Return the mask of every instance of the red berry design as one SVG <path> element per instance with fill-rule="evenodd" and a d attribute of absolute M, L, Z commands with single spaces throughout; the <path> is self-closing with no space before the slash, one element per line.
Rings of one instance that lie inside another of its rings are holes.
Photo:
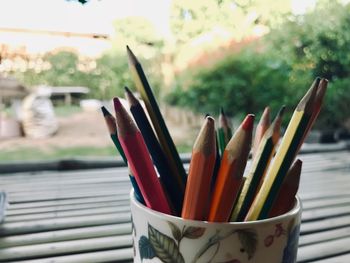
<path fill-rule="evenodd" d="M 265 246 L 267 247 L 271 246 L 274 240 L 274 236 L 272 235 L 270 235 L 266 237 L 264 241 Z"/>
<path fill-rule="evenodd" d="M 275 237 L 278 237 L 282 235 L 284 231 L 282 225 L 283 224 L 277 224 L 276 226 L 275 233 Z"/>

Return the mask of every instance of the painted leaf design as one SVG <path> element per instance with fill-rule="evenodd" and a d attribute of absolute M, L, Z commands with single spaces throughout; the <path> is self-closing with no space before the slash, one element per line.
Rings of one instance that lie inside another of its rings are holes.
<path fill-rule="evenodd" d="M 135 224 L 133 220 L 133 219 L 132 215 L 131 217 L 132 231 L 135 237 L 137 233 L 136 234 L 136 229 Z"/>
<path fill-rule="evenodd" d="M 256 232 L 252 229 L 243 229 L 237 231 L 238 237 L 242 246 L 242 247 L 244 250 L 248 255 L 248 259 L 251 259 L 253 256 L 256 250 L 257 244 L 257 236 Z"/>
<path fill-rule="evenodd" d="M 140 254 L 141 260 L 142 262 L 142 259 L 151 259 L 155 257 L 156 255 L 156 254 L 152 245 L 149 240 L 146 236 L 141 236 L 141 237 L 138 243 L 139 247 Z"/>
<path fill-rule="evenodd" d="M 205 230 L 205 228 L 199 227 L 193 227 L 189 226 L 191 227 L 187 227 L 184 232 L 184 237 L 186 237 L 190 239 L 196 239 L 200 237 L 204 234 Z"/>
<path fill-rule="evenodd" d="M 174 238 L 179 242 L 180 239 L 181 241 L 182 236 L 181 231 L 175 224 L 169 221 L 168 222 L 168 223 L 172 232 Z"/>
<path fill-rule="evenodd" d="M 183 257 L 179 250 L 179 249 L 176 243 L 173 239 L 166 235 L 162 233 L 150 225 L 148 225 L 148 230 L 149 240 L 153 247 L 156 255 L 160 260 L 166 263 L 183 263 L 185 262 Z"/>

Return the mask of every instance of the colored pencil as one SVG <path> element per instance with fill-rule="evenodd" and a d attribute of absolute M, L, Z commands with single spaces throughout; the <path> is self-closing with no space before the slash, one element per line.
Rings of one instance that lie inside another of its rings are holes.
<path fill-rule="evenodd" d="M 216 158 L 214 168 L 213 175 L 211 181 L 211 191 L 213 190 L 215 183 L 218 171 L 220 167 L 221 157 L 219 149 L 218 134 L 217 129 L 215 132 L 216 150 Z M 205 118 L 211 115 L 207 113 L 205 116 Z"/>
<path fill-rule="evenodd" d="M 260 184 L 263 180 L 267 169 L 272 158 L 275 152 L 275 148 L 280 138 L 279 133 L 280 129 L 285 106 L 283 106 L 278 113 L 272 124 L 270 126 L 266 131 L 260 142 L 255 155 L 253 158 L 249 173 L 246 177 L 247 178 L 237 202 L 233 209 L 231 214 L 230 221 L 243 221 L 253 201 Z"/>
<path fill-rule="evenodd" d="M 220 167 L 212 196 L 208 220 L 214 222 L 225 222 L 229 220 L 232 209 L 242 183 L 242 179 L 249 153 L 251 144 L 254 119 L 254 115 L 249 114 L 236 131 L 228 143 L 222 156 Z"/>
<path fill-rule="evenodd" d="M 141 132 L 145 141 L 148 150 L 159 175 L 165 191 L 167 195 L 171 205 L 174 209 L 176 215 L 181 215 L 181 212 L 183 201 L 184 192 L 181 191 L 181 187 L 178 183 L 176 176 L 172 172 L 168 163 L 168 161 L 158 141 L 151 125 L 143 108 L 138 100 L 129 89 L 125 86 L 125 96 L 129 103 L 131 112 L 137 125 Z"/>
<path fill-rule="evenodd" d="M 151 159 L 143 138 L 142 135 L 131 117 L 123 106 L 118 98 L 113 98 L 115 109 L 118 137 L 128 161 L 132 174 L 134 175 L 143 197 L 147 206 L 154 210 L 168 214 L 172 214 L 172 212 L 166 196 L 162 187 L 159 181 Z"/>
<path fill-rule="evenodd" d="M 224 108 L 221 108 L 219 118 L 218 136 L 218 139 L 220 154 L 224 154 L 223 153 L 228 142 L 231 139 L 232 135 L 232 130 L 227 117 L 223 109 Z"/>
<path fill-rule="evenodd" d="M 295 201 L 295 197 L 297 193 L 299 186 L 301 172 L 302 166 L 302 160 L 297 159 L 288 172 L 284 179 L 278 194 L 275 200 L 269 213 L 269 218 L 272 217 L 278 216 L 287 212 L 293 207 Z"/>
<path fill-rule="evenodd" d="M 184 192 L 185 187 L 187 178 L 186 172 L 184 168 L 174 143 L 171 137 L 161 113 L 151 88 L 148 82 L 141 65 L 136 57 L 127 45 L 127 50 L 129 65 L 137 90 L 139 91 L 144 102 L 151 120 L 156 132 L 162 148 L 169 162 L 169 164 L 173 174 L 177 176 L 178 183 L 176 184 L 180 186 L 179 191 Z"/>
<path fill-rule="evenodd" d="M 270 109 L 267 105 L 264 110 L 257 126 L 255 132 L 252 148 L 252 156 L 254 157 L 258 149 L 259 145 L 260 142 L 265 133 L 270 126 Z"/>
<path fill-rule="evenodd" d="M 124 161 L 125 164 L 127 164 L 127 160 L 121 145 L 119 141 L 117 136 L 117 132 L 116 121 L 114 117 L 103 105 L 101 108 L 101 109 L 104 116 L 105 122 L 107 126 L 111 138 L 119 153 Z"/>
<path fill-rule="evenodd" d="M 214 168 L 213 174 L 211 182 L 211 190 L 213 190 L 217 176 L 220 166 L 221 160 L 221 156 L 219 150 L 219 145 L 217 136 L 217 132 L 215 130 L 215 134 L 216 150 L 216 158 Z"/>
<path fill-rule="evenodd" d="M 253 202 L 245 219 L 248 221 L 267 218 L 272 205 L 276 197 L 285 176 L 297 154 L 304 137 L 305 130 L 307 127 L 313 112 L 315 99 L 318 85 L 320 80 L 318 77 L 301 100 L 295 110 L 284 135 L 275 157 L 268 171 L 265 179 Z"/>
<path fill-rule="evenodd" d="M 190 163 L 189 172 L 186 188 L 182 212 L 181 216 L 186 219 L 201 220 L 206 220 L 208 216 L 204 213 L 209 210 L 207 209 L 210 192 L 210 185 L 215 163 L 216 155 L 215 126 L 215 120 L 211 117 L 206 117 L 205 121 L 194 144 Z"/>
<path fill-rule="evenodd" d="M 128 163 L 124 152 L 118 138 L 117 132 L 116 121 L 113 115 L 103 106 L 102 105 L 101 109 L 104 116 L 105 122 L 109 131 L 110 135 L 111 138 L 119 153 L 124 161 L 124 162 L 128 167 Z M 145 202 L 142 196 L 140 189 L 137 184 L 135 177 L 134 177 L 129 168 L 129 178 L 131 182 L 134 192 L 136 198 L 140 203 L 145 204 Z"/>
<path fill-rule="evenodd" d="M 317 91 L 315 99 L 313 112 L 310 120 L 306 129 L 305 130 L 302 141 L 306 138 L 308 133 L 315 122 L 320 112 L 323 101 L 327 88 L 328 84 L 328 80 L 326 79 L 321 79 L 317 89 Z M 298 146 L 301 147 L 301 144 Z"/>

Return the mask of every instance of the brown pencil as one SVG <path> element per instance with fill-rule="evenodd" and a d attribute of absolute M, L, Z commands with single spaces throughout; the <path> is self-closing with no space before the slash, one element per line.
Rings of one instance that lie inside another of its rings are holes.
<path fill-rule="evenodd" d="M 276 197 L 284 178 L 286 175 L 294 160 L 305 137 L 305 132 L 313 112 L 315 99 L 320 79 L 317 77 L 304 96 L 298 104 L 290 120 L 287 128 L 280 145 L 266 175 L 265 179 L 250 208 L 246 216 L 245 220 L 250 221 L 267 218 L 272 205 Z"/>
<path fill-rule="evenodd" d="M 224 222 L 228 221 L 234 204 L 239 192 L 242 182 L 242 178 L 248 157 L 251 144 L 254 119 L 254 115 L 249 114 L 236 131 L 227 145 L 221 160 L 220 168 L 217 177 L 212 196 L 208 220 L 214 222 Z"/>
<path fill-rule="evenodd" d="M 295 197 L 299 187 L 300 178 L 302 166 L 302 161 L 298 158 L 290 169 L 287 174 L 283 181 L 282 185 L 269 213 L 269 217 L 274 217 L 285 213 L 290 210 L 293 206 L 295 201 Z"/>
<path fill-rule="evenodd" d="M 207 206 L 208 206 L 210 191 L 211 180 L 213 173 L 216 157 L 215 121 L 211 116 L 207 116 L 193 147 L 192 154 L 186 188 L 182 212 L 182 217 L 186 219 L 205 220 L 208 218 L 204 211 L 208 211 Z"/>
<path fill-rule="evenodd" d="M 259 144 L 259 146 L 250 166 L 250 170 L 246 177 L 247 178 L 237 202 L 231 214 L 230 221 L 243 221 L 248 210 L 258 190 L 264 179 L 264 175 L 265 175 L 270 162 L 275 152 L 275 148 L 279 139 L 279 132 L 285 107 L 283 106 L 278 113 L 276 117 L 273 122 L 265 133 Z"/>
<path fill-rule="evenodd" d="M 254 140 L 252 146 L 252 154 L 253 158 L 255 156 L 261 140 L 264 135 L 266 131 L 270 126 L 270 109 L 267 105 L 264 110 L 257 126 L 255 131 Z"/>
<path fill-rule="evenodd" d="M 322 105 L 323 101 L 327 88 L 328 84 L 328 80 L 323 78 L 324 79 L 321 79 L 319 84 L 317 90 L 313 107 L 313 111 L 309 122 L 307 127 L 305 130 L 302 141 L 303 142 L 308 134 L 308 133 L 316 120 L 321 110 Z M 300 143 L 299 147 L 303 146 Z"/>

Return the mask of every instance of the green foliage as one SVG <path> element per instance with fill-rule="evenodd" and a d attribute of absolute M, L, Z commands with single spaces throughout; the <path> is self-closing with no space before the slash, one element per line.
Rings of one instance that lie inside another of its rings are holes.
<path fill-rule="evenodd" d="M 222 29 L 226 32 L 229 32 L 237 38 L 240 38 L 251 35 L 254 26 L 259 25 L 267 25 L 279 23 L 282 17 L 290 12 L 290 1 L 258 0 L 249 1 L 245 0 L 234 1 L 230 0 L 207 0 L 197 1 L 176 0 L 172 1 L 170 25 L 178 44 L 185 43 L 202 34 L 217 29 Z"/>
<path fill-rule="evenodd" d="M 116 153 L 115 147 L 111 146 L 105 147 L 80 147 L 76 147 L 58 148 L 53 147 L 42 149 L 39 147 L 20 147 L 13 149 L 3 149 L 0 153 L 0 163 L 3 163 L 11 161 L 15 161 L 22 160 L 20 161 L 39 160 L 55 160 L 65 158 L 90 157 L 115 157 Z"/>
<path fill-rule="evenodd" d="M 169 102 L 176 103 L 193 108 L 202 113 L 218 114 L 220 107 L 224 107 L 225 111 L 229 115 L 241 118 L 244 114 L 260 112 L 266 105 L 270 105 L 272 109 L 277 111 L 279 107 L 283 104 L 287 105 L 296 100 L 295 96 L 289 96 L 291 91 L 288 84 L 288 75 L 289 69 L 288 65 L 268 54 L 262 54 L 258 55 L 248 49 L 240 54 L 230 56 L 216 65 L 215 67 L 201 71 L 194 75 L 193 80 L 186 91 L 179 88 L 168 97 Z"/>
<path fill-rule="evenodd" d="M 350 83 L 350 55 L 349 51 L 350 41 L 350 16 L 350 4 L 343 5 L 336 1 L 329 3 L 320 2 L 314 11 L 303 16 L 291 17 L 279 27 L 274 29 L 255 46 L 251 46 L 240 52 L 227 57 L 210 69 L 200 70 L 181 75 L 176 81 L 174 90 L 167 98 L 170 103 L 185 106 L 204 113 L 217 114 L 221 105 L 230 115 L 242 117 L 244 114 L 252 112 L 258 115 L 268 104 L 275 113 L 281 105 L 286 104 L 289 115 L 317 75 L 329 79 L 330 83 L 323 108 L 316 124 L 320 128 L 329 129 L 343 126 L 345 122 L 349 117 L 348 105 L 350 101 L 349 89 Z M 287 115 L 285 119 L 289 119 Z"/>

